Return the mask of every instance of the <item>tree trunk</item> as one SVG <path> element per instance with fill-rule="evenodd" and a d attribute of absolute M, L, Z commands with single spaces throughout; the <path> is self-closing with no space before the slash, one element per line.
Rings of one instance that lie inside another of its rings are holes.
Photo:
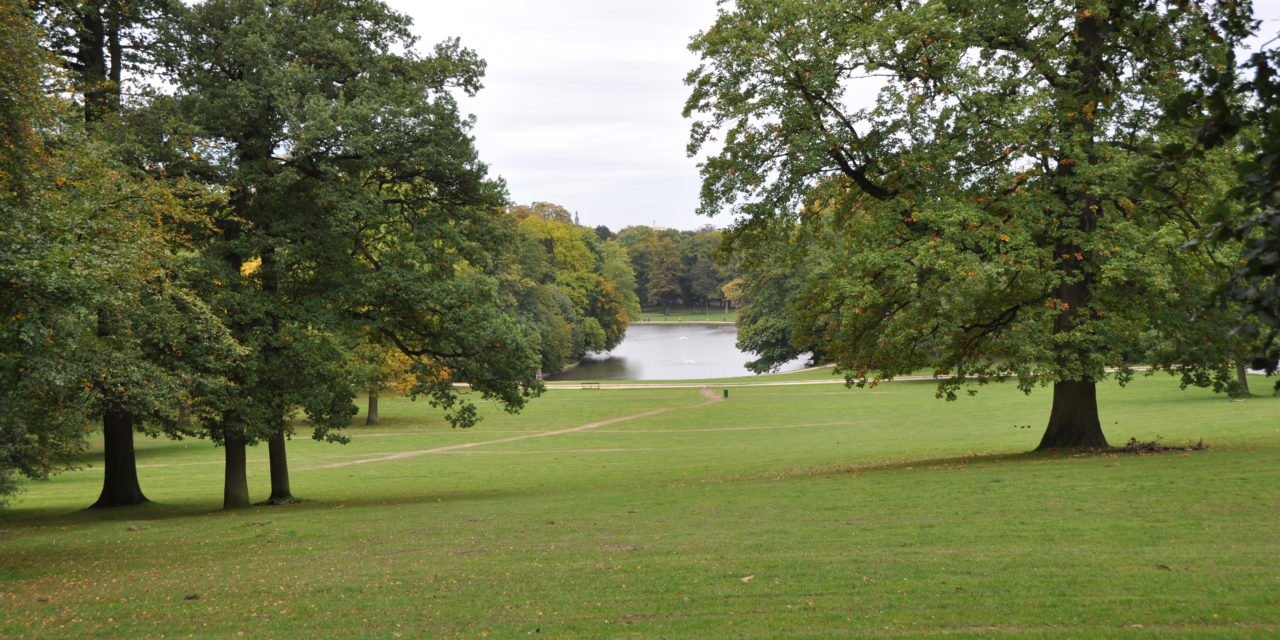
<path fill-rule="evenodd" d="M 79 87 L 84 99 L 84 121 L 92 125 L 120 109 L 123 46 L 121 41 L 122 17 L 114 5 L 106 7 L 99 3 L 81 3 L 72 13 L 77 23 L 74 28 L 76 43 L 73 55 L 79 67 Z M 105 410 L 103 417 L 104 449 L 104 480 L 100 497 L 90 508 L 105 508 L 136 505 L 149 502 L 141 490 L 137 475 L 133 437 L 134 415 L 124 407 Z M 98 330 L 100 339 L 110 337 L 112 329 L 106 311 L 98 309 Z"/>
<path fill-rule="evenodd" d="M 291 493 L 286 450 L 286 437 L 284 431 L 278 431 L 270 439 L 268 445 L 271 482 L 271 495 L 264 504 L 275 505 L 290 504 L 298 502 Z"/>
<path fill-rule="evenodd" d="M 274 505 L 291 504 L 297 502 L 291 493 L 288 469 L 285 428 L 282 423 L 268 440 L 271 493 L 268 499 L 261 504 Z M 266 247 L 261 254 L 260 275 L 263 291 L 268 294 L 276 305 L 280 304 L 278 297 L 278 274 L 275 262 L 274 247 Z M 263 361 L 270 363 L 278 363 L 282 361 L 281 354 L 282 348 L 276 341 L 270 341 L 262 350 Z M 282 326 L 281 318 L 276 311 L 280 307 L 275 305 L 269 313 L 271 333 L 274 337 L 280 335 Z M 279 411 L 284 412 L 284 408 L 280 407 Z"/>
<path fill-rule="evenodd" d="M 1081 161 L 1095 166 L 1099 155 L 1095 146 L 1096 124 L 1092 118 L 1086 118 L 1082 123 L 1071 122 L 1066 133 L 1077 145 L 1076 149 L 1060 152 L 1056 174 L 1063 184 L 1072 185 L 1078 210 L 1074 215 L 1067 215 L 1058 221 L 1063 228 L 1055 242 L 1054 250 L 1062 277 L 1051 302 L 1058 309 L 1053 328 L 1055 337 L 1077 331 L 1082 319 L 1095 312 L 1091 307 L 1093 301 L 1092 286 L 1097 282 L 1099 270 L 1093 250 L 1084 245 L 1083 240 L 1096 232 L 1100 207 L 1099 197 L 1083 185 L 1075 184 L 1079 179 L 1076 168 Z M 1088 341 L 1074 341 L 1058 345 L 1057 363 L 1060 374 L 1081 379 L 1055 381 L 1053 403 L 1048 425 L 1037 450 L 1105 448 L 1109 446 L 1101 428 L 1096 399 L 1096 381 L 1080 371 L 1092 368 Z M 1098 93 L 1102 71 L 1102 27 L 1097 16 L 1083 11 L 1078 17 L 1076 38 L 1074 44 L 1078 57 L 1068 65 L 1073 75 L 1071 93 L 1063 107 L 1078 112 L 1090 112 L 1099 105 Z"/>
<path fill-rule="evenodd" d="M 109 77 L 107 55 L 108 26 L 106 25 L 99 7 L 88 5 L 81 7 L 77 17 L 78 24 L 76 29 L 77 43 L 74 55 L 79 68 L 79 90 L 84 98 L 84 116 L 86 122 L 91 123 L 102 121 L 112 110 L 114 87 L 108 83 Z"/>
<path fill-rule="evenodd" d="M 136 505 L 148 502 L 140 487 L 136 469 L 133 435 L 133 415 L 124 409 L 108 409 L 103 416 L 104 448 L 104 474 L 102 490 L 98 499 L 90 508 L 105 508 Z"/>
<path fill-rule="evenodd" d="M 378 404 L 379 394 L 377 388 L 371 388 L 368 393 L 368 408 L 365 425 L 377 425 L 379 422 Z"/>
<path fill-rule="evenodd" d="M 1237 397 L 1248 397 L 1252 395 L 1249 388 L 1248 379 L 1248 372 L 1246 364 L 1242 361 L 1236 361 L 1236 369 L 1238 385 L 1234 395 Z"/>
<path fill-rule="evenodd" d="M 246 444 L 243 435 L 228 433 L 225 437 L 224 447 L 225 453 L 224 499 L 223 509 L 231 509 L 242 508 L 251 506 L 247 482 L 246 455 Z"/>
<path fill-rule="evenodd" d="M 1062 449 L 1108 448 L 1108 444 L 1101 428 L 1096 399 L 1096 383 L 1092 381 L 1060 381 L 1054 383 L 1052 408 L 1048 426 L 1037 450 Z"/>

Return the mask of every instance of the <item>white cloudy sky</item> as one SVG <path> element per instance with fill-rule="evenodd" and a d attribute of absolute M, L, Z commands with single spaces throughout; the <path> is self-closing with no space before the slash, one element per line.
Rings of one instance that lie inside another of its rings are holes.
<path fill-rule="evenodd" d="M 489 63 L 482 93 L 461 103 L 464 111 L 477 115 L 475 135 L 480 154 L 494 173 L 505 178 L 514 202 L 550 201 L 577 212 L 586 226 L 606 225 L 615 231 L 633 223 L 692 229 L 708 223 L 725 226 L 727 217 L 710 219 L 694 215 L 699 184 L 695 161 L 685 157 L 688 122 L 680 116 L 687 93 L 682 78 L 698 61 L 686 48 L 691 35 L 711 25 L 716 15 L 716 0 L 389 0 L 390 6 L 413 17 L 424 49 L 447 37 L 457 36 Z M 1264 33 L 1280 31 L 1280 0 L 1254 0 L 1258 17 L 1266 19 Z"/>
<path fill-rule="evenodd" d="M 484 89 L 476 98 L 463 100 L 462 108 L 478 117 L 474 133 L 482 160 L 507 181 L 512 199 L 518 203 L 549 200 L 579 213 L 584 225 L 606 225 L 615 230 L 634 223 L 691 229 L 714 221 L 694 215 L 699 183 L 695 161 L 685 158 L 688 124 L 680 115 L 687 92 L 682 80 L 697 60 L 686 48 L 690 36 L 714 22 L 715 0 L 390 0 L 390 6 L 413 17 L 424 48 L 446 37 L 456 36 L 488 62 Z"/>

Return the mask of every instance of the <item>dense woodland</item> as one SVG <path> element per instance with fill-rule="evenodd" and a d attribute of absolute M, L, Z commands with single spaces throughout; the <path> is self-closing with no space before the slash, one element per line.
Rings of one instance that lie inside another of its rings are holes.
<path fill-rule="evenodd" d="M 0 1 L 0 404 L 0 498 L 13 492 L 18 475 L 39 478 L 70 465 L 96 431 L 105 437 L 106 470 L 100 508 L 145 502 L 133 459 L 134 435 L 208 438 L 226 451 L 225 507 L 248 506 L 244 447 L 263 442 L 270 448 L 271 502 L 290 502 L 287 441 L 303 423 L 314 438 L 341 442 L 358 394 L 368 393 L 373 421 L 379 392 L 423 396 L 460 428 L 477 422 L 476 398 L 517 411 L 542 391 L 538 376 L 617 345 L 643 306 L 741 307 L 740 337 L 762 370 L 807 351 L 834 363 L 852 384 L 932 368 L 946 397 L 971 384 L 1012 378 L 1023 389 L 1051 385 L 1055 399 L 1042 447 L 1106 447 L 1093 398 L 1095 383 L 1146 362 L 1181 374 L 1186 383 L 1232 389 L 1239 364 L 1275 353 L 1278 126 L 1274 51 L 1237 61 L 1234 47 L 1255 30 L 1248 2 L 897 2 L 739 0 L 692 43 L 704 63 L 689 75 L 693 153 L 706 148 L 702 212 L 737 214 L 729 231 L 585 228 L 558 204 L 515 205 L 478 156 L 456 98 L 479 91 L 485 62 L 455 40 L 424 47 L 411 36 L 409 21 L 376 0 Z M 882 80 L 875 103 L 850 104 L 849 88 L 868 73 Z"/>
<path fill-rule="evenodd" d="M 641 302 L 655 312 L 666 313 L 673 304 L 709 309 L 714 307 L 727 310 L 743 302 L 736 294 L 736 273 L 730 257 L 720 252 L 724 234 L 708 226 L 694 231 L 680 231 L 639 226 L 629 226 L 616 235 L 617 242 L 628 250 L 636 280 L 636 289 Z M 602 236 L 611 236 L 605 228 L 596 228 Z"/>

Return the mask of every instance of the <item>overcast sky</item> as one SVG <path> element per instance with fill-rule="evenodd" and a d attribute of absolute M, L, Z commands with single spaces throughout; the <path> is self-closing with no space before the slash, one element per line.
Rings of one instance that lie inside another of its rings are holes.
<path fill-rule="evenodd" d="M 714 22 L 715 0 L 390 0 L 389 5 L 412 16 L 424 50 L 446 37 L 457 36 L 487 61 L 485 87 L 475 99 L 463 99 L 462 109 L 478 117 L 474 133 L 480 156 L 495 174 L 505 178 L 514 202 L 552 201 L 578 213 L 584 226 L 606 225 L 615 231 L 634 223 L 692 229 L 712 221 L 695 215 L 699 182 L 695 161 L 686 158 L 688 123 L 680 116 L 687 93 L 682 80 L 697 60 L 686 48 L 690 37 Z"/>
<path fill-rule="evenodd" d="M 711 25 L 716 15 L 715 0 L 388 0 L 392 7 L 413 17 L 423 52 L 442 39 L 456 36 L 488 62 L 484 89 L 476 98 L 462 100 L 462 110 L 478 117 L 474 133 L 481 158 L 490 165 L 491 173 L 505 178 L 514 202 L 552 201 L 580 214 L 582 224 L 620 229 L 637 223 L 691 230 L 705 224 L 728 225 L 727 215 L 711 219 L 694 215 L 699 185 L 696 163 L 685 155 L 689 123 L 680 116 L 688 92 L 682 80 L 698 61 L 686 48 L 691 35 Z M 1275 34 L 1280 26 L 1280 0 L 1255 0 L 1256 15 L 1267 20 L 1263 31 Z"/>

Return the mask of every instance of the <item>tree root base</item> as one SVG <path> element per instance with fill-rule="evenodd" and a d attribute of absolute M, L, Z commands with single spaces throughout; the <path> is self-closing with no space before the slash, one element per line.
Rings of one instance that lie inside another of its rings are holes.
<path fill-rule="evenodd" d="M 101 500 L 89 506 L 88 509 L 110 509 L 139 506 L 153 503 L 149 499 L 143 498 L 139 501 L 105 502 Z"/>
<path fill-rule="evenodd" d="M 267 500 L 256 503 L 254 503 L 254 506 L 279 506 L 295 504 L 302 502 L 301 500 L 291 496 L 286 498 L 270 498 Z"/>

